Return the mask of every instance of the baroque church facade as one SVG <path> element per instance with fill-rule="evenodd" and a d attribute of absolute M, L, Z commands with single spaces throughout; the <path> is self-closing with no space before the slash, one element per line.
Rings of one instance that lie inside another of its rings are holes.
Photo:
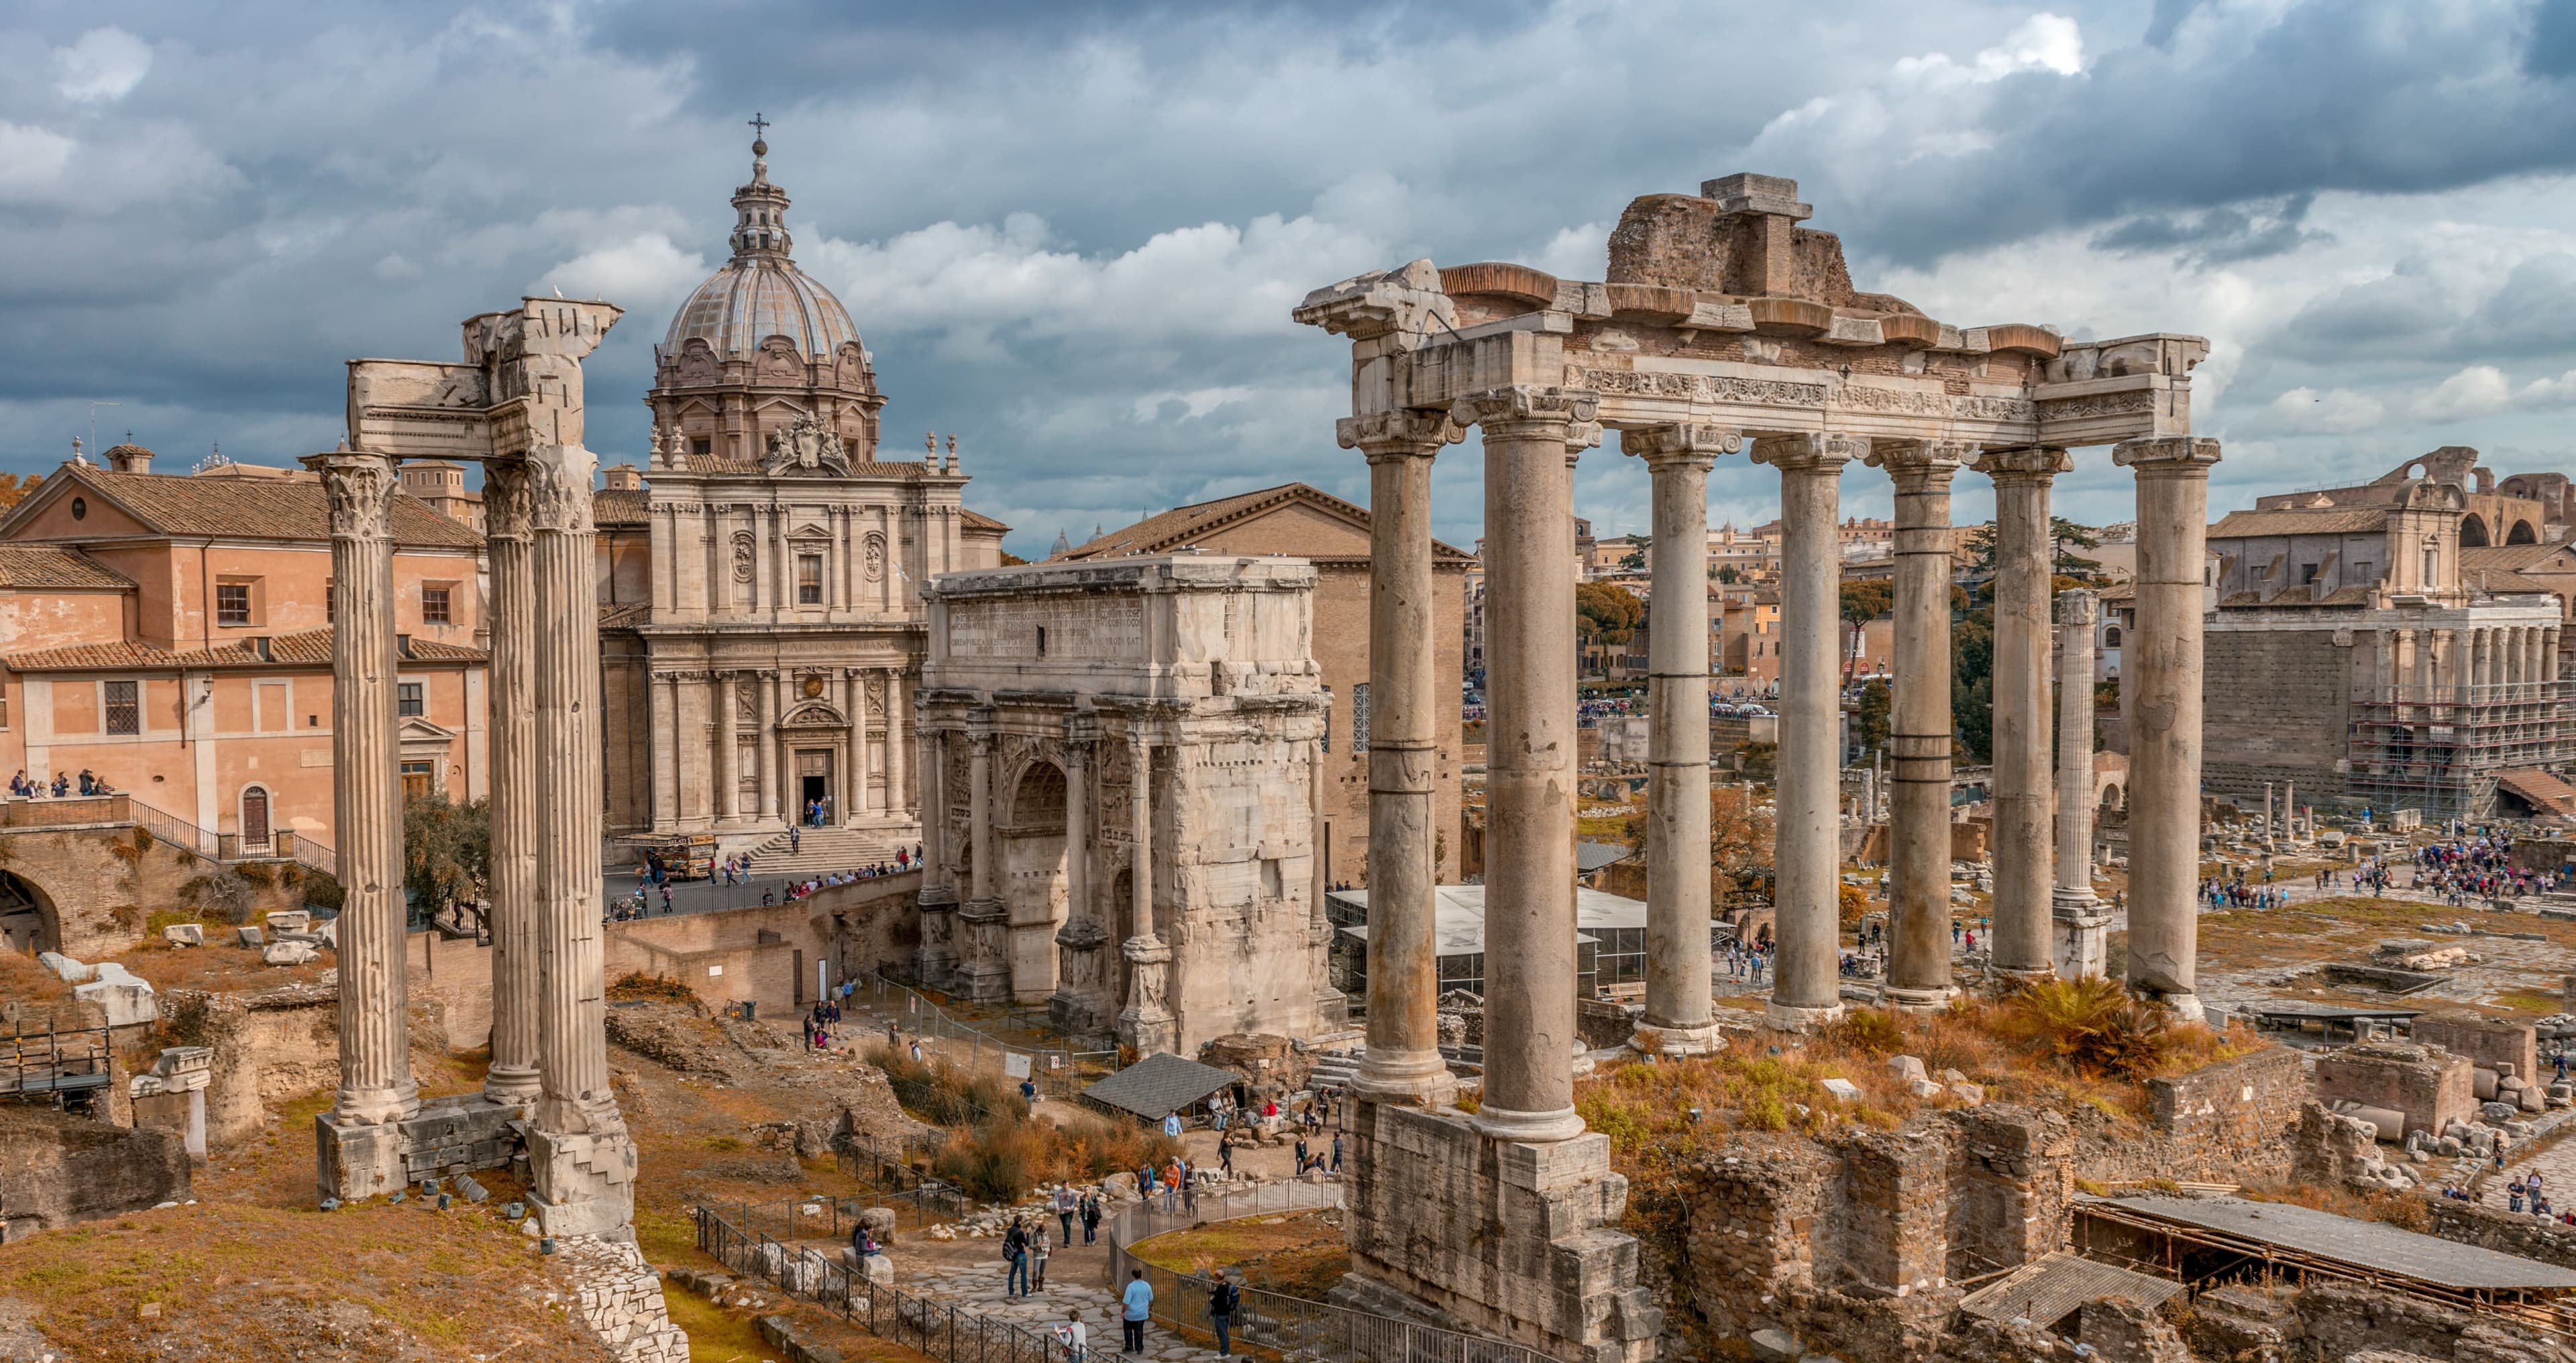
<path fill-rule="evenodd" d="M 913 842 L 921 825 L 911 699 L 927 649 L 920 588 L 935 573 L 1000 565 L 1004 524 L 966 509 L 954 438 L 915 461 L 879 457 L 881 393 L 870 357 L 844 305 L 794 264 L 785 191 L 768 180 L 765 141 L 755 141 L 752 179 L 735 191 L 731 259 L 684 302 L 656 350 L 653 445 L 647 469 L 614 468 L 597 500 L 609 833 L 630 840 L 713 833 L 727 850 L 760 843 L 797 820 L 872 834 L 854 853 Z"/>

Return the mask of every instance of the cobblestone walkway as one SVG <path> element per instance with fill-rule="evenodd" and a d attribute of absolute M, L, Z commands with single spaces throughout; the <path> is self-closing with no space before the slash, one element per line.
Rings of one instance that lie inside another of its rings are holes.
<path fill-rule="evenodd" d="M 1163 1363 L 1217 1363 L 1221 1357 L 1211 1349 L 1197 1347 L 1178 1338 L 1162 1322 L 1148 1322 L 1145 1353 L 1122 1354 L 1118 1299 L 1097 1285 L 1051 1279 L 1046 1291 L 1023 1298 L 1006 1297 L 999 1267 L 926 1269 L 904 1277 L 900 1285 L 910 1291 L 957 1308 L 1042 1331 L 1066 1320 L 1069 1312 L 1078 1311 L 1088 1331 L 1090 1355 L 1096 1359 L 1114 1355 Z M 1161 1303 L 1169 1311 L 1177 1304 Z"/>
<path fill-rule="evenodd" d="M 2542 1175 L 2544 1191 L 2558 1208 L 2576 1207 L 2576 1135 L 2566 1135 L 2552 1142 L 2549 1136 L 2569 1130 L 2568 1124 L 2576 1119 L 2576 1111 L 2561 1110 L 2534 1121 L 2535 1135 L 2524 1143 L 2524 1151 L 2508 1152 L 2505 1168 L 2487 1172 L 2477 1191 L 2479 1203 L 2500 1211 L 2508 1210 L 2508 1187 L 2516 1177 L 2536 1170 Z"/>

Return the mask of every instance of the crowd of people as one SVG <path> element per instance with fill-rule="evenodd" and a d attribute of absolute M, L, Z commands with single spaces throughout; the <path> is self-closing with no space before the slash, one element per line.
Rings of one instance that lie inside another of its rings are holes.
<path fill-rule="evenodd" d="M 2202 881 L 2198 891 L 2199 901 L 2212 907 L 2239 908 L 2275 908 L 2287 904 L 2287 891 L 2267 884 L 2248 884 L 2241 869 L 2232 879 L 2215 876 Z"/>
<path fill-rule="evenodd" d="M 54 774 L 49 783 L 42 775 L 31 779 L 23 768 L 13 775 L 9 788 L 12 797 L 29 799 L 52 798 L 67 798 L 75 792 L 82 796 L 101 796 L 117 793 L 107 781 L 84 767 L 75 778 L 61 773 Z"/>
<path fill-rule="evenodd" d="M 2554 891 L 2560 882 L 2556 873 L 2530 871 L 2512 865 L 2510 838 L 2500 833 L 2493 836 L 2460 837 L 2428 844 L 2416 850 L 2414 889 L 2438 895 L 2452 906 L 2464 906 L 2472 899 L 2509 898 Z"/>

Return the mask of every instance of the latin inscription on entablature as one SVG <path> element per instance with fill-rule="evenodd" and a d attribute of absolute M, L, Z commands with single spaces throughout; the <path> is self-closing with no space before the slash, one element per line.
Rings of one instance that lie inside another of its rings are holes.
<path fill-rule="evenodd" d="M 1993 395 L 1958 395 L 1924 389 L 1696 373 L 1568 366 L 1566 385 L 1613 396 L 1664 398 L 1707 404 L 1732 404 L 1853 411 L 1992 422 L 2029 422 L 2037 419 L 2038 407 L 2028 399 Z"/>
<path fill-rule="evenodd" d="M 1053 598 L 1045 600 L 953 601 L 948 608 L 949 655 L 954 658 L 1033 659 L 1040 657 L 1038 633 L 1042 627 L 1046 634 L 1044 658 L 1097 659 L 1140 658 L 1144 648 L 1143 604 L 1134 597 L 1114 598 Z"/>

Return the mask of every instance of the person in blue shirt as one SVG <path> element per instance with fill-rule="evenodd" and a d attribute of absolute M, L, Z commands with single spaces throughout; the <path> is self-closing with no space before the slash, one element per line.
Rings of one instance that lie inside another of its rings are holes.
<path fill-rule="evenodd" d="M 1144 1349 L 1144 1329 L 1153 1298 L 1152 1288 L 1144 1279 L 1143 1270 L 1131 1269 L 1131 1280 L 1122 1293 L 1123 1308 L 1122 1319 L 1123 1330 L 1122 1353 L 1141 1354 Z"/>
<path fill-rule="evenodd" d="M 1177 1112 L 1173 1111 L 1168 1114 L 1163 1124 L 1164 1132 L 1168 1138 L 1177 1139 L 1182 1135 L 1183 1124 Z"/>

